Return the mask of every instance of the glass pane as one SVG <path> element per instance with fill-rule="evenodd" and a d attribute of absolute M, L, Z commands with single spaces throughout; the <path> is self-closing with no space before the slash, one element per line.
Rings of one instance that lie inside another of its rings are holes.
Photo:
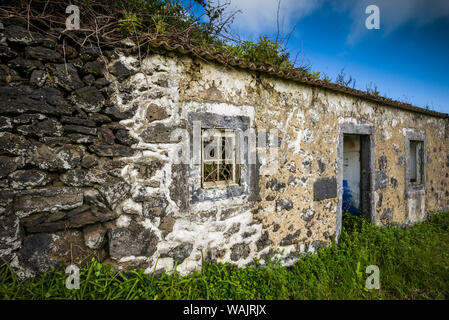
<path fill-rule="evenodd" d="M 206 182 L 215 182 L 217 179 L 218 170 L 218 166 L 217 163 L 204 163 L 203 166 L 203 181 Z"/>
<path fill-rule="evenodd" d="M 224 143 L 223 152 L 223 159 L 227 160 L 224 162 L 231 164 L 235 163 L 235 145 L 234 140 L 235 142 L 235 136 L 226 136 L 228 137 L 223 137 L 223 145 Z"/>
<path fill-rule="evenodd" d="M 219 156 L 218 147 L 218 141 L 212 137 L 208 138 L 203 139 L 203 159 L 206 161 L 214 160 L 218 160 L 220 155 Z"/>
<path fill-rule="evenodd" d="M 225 181 L 232 182 L 233 180 L 233 165 L 231 164 L 221 164 L 220 166 L 220 170 L 219 174 L 220 174 L 219 178 L 221 181 Z"/>

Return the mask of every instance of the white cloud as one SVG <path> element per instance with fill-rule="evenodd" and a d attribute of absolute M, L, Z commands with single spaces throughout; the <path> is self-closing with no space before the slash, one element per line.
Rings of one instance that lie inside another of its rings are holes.
<path fill-rule="evenodd" d="M 265 34 L 275 34 L 277 30 L 277 18 L 278 0 L 230 0 L 231 4 L 228 10 L 239 10 L 242 12 L 236 15 L 233 26 L 239 33 L 256 35 Z M 318 0 L 314 1 L 308 0 L 280 0 L 279 20 L 281 32 L 289 32 L 300 19 L 309 14 L 319 7 L 325 0 Z"/>
<path fill-rule="evenodd" d="M 330 9 L 347 13 L 352 21 L 348 38 L 348 43 L 355 43 L 363 34 L 368 31 L 365 27 L 365 21 L 368 16 L 365 12 L 365 8 L 369 5 L 377 5 L 380 9 L 380 26 L 382 34 L 388 34 L 401 26 L 408 25 L 418 27 L 442 18 L 449 18 L 449 0 L 361 0 L 357 1 L 353 0 L 281 0 L 280 12 L 281 24 L 281 31 L 288 32 L 304 17 L 311 14 L 322 6 L 326 6 Z M 272 34 L 276 33 L 277 23 L 276 19 L 278 0 L 230 0 L 231 4 L 227 10 L 241 10 L 234 20 L 233 28 L 240 34 L 256 36 L 262 34 Z"/>

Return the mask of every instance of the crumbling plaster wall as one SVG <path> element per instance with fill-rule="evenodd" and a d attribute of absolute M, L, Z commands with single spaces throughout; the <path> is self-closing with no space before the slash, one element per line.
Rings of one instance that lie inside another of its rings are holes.
<path fill-rule="evenodd" d="M 375 145 L 375 223 L 387 225 L 392 222 L 411 224 L 426 217 L 416 213 L 416 196 L 405 197 L 405 158 L 404 137 L 408 129 L 425 132 L 427 155 L 427 183 L 422 212 L 449 208 L 448 179 L 449 163 L 448 125 L 446 120 L 379 105 L 350 96 L 253 72 L 234 69 L 199 59 L 167 52 L 151 53 L 140 59 L 138 54 L 125 53 L 127 48 L 104 48 L 103 55 L 96 49 L 81 49 L 66 43 L 62 52 L 61 43 L 36 34 L 31 39 L 25 27 L 5 22 L 1 29 L 0 100 L 0 256 L 11 264 L 22 276 L 30 276 L 60 263 L 83 263 L 92 257 L 115 264 L 119 268 L 144 268 L 149 272 L 171 271 L 176 262 L 179 273 L 184 274 L 201 269 L 201 259 L 247 265 L 257 258 L 263 262 L 267 255 L 279 255 L 287 265 L 295 261 L 298 253 L 314 252 L 319 247 L 330 243 L 336 234 L 338 207 L 337 189 L 339 124 L 373 125 Z M 177 161 L 183 153 L 183 137 L 191 144 L 189 116 L 194 113 L 232 119 L 247 119 L 249 127 L 259 132 L 277 130 L 279 146 L 273 148 L 271 142 L 257 147 L 258 163 L 248 165 L 248 189 L 239 196 L 228 195 L 215 200 L 191 201 L 191 190 L 196 178 L 191 162 L 184 164 Z"/>
<path fill-rule="evenodd" d="M 263 226 L 262 232 L 267 232 L 271 243 L 271 249 L 284 248 L 286 252 L 311 251 L 332 239 L 336 231 L 336 214 L 338 210 L 338 200 L 335 193 L 314 202 L 314 184 L 322 179 L 332 181 L 337 176 L 337 148 L 339 136 L 339 124 L 360 124 L 374 127 L 374 173 L 373 181 L 374 223 L 388 225 L 394 222 L 404 226 L 424 220 L 428 211 L 439 211 L 448 209 L 448 125 L 447 120 L 382 105 L 355 97 L 251 72 L 231 70 L 219 65 L 195 61 L 187 65 L 187 77 L 183 78 L 180 96 L 181 101 L 229 103 L 235 106 L 255 106 L 255 127 L 259 130 L 277 129 L 282 142 L 278 154 L 277 167 L 260 175 L 260 202 L 254 205 L 254 218 L 262 222 Z M 408 131 L 426 133 L 427 173 L 426 192 L 405 193 L 405 136 Z"/>

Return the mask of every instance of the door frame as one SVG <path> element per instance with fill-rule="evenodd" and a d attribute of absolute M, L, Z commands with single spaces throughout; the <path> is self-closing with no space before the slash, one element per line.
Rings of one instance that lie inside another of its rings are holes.
<path fill-rule="evenodd" d="M 366 164 L 368 161 L 368 170 L 367 174 L 369 175 L 368 180 L 369 184 L 363 192 L 362 189 L 362 182 L 360 191 L 361 197 L 361 211 L 363 201 L 365 208 L 368 203 L 368 211 L 364 215 L 372 222 L 376 222 L 375 209 L 375 144 L 374 125 L 367 123 L 350 123 L 344 122 L 338 124 L 339 132 L 337 151 L 337 195 L 338 199 L 336 221 L 336 227 L 335 238 L 337 242 L 339 242 L 341 233 L 342 223 L 343 183 L 343 171 L 344 135 L 347 134 L 359 135 L 365 137 L 363 140 L 361 136 L 361 154 L 360 159 L 362 168 L 362 161 Z"/>

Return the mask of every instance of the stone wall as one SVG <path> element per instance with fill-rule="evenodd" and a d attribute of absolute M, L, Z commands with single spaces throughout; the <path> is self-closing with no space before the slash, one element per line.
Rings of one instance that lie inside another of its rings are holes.
<path fill-rule="evenodd" d="M 263 262 L 267 255 L 279 255 L 287 264 L 295 261 L 298 253 L 314 252 L 337 236 L 341 223 L 341 163 L 339 156 L 343 128 L 368 128 L 372 134 L 373 183 L 369 192 L 373 204 L 371 220 L 375 223 L 388 225 L 394 222 L 405 225 L 424 220 L 428 212 L 449 209 L 449 127 L 447 119 L 382 105 L 349 95 L 274 77 L 261 73 L 236 69 L 173 52 L 147 53 L 141 58 L 126 46 L 111 48 L 79 47 L 59 30 L 53 30 L 54 38 L 27 31 L 25 25 L 3 21 L 0 28 L 0 256 L 24 276 L 34 275 L 60 263 L 82 264 L 93 257 L 121 268 L 145 268 L 149 272 L 170 271 L 175 263 L 182 275 L 201 268 L 201 259 L 247 265 L 257 258 Z M 198 186 L 198 168 L 189 157 L 186 164 L 176 161 L 185 144 L 192 145 L 192 122 L 196 118 L 212 126 L 251 129 L 257 132 L 278 132 L 278 137 L 257 145 L 257 164 L 244 164 L 241 187 L 230 190 L 201 190 Z M 425 190 L 410 190 L 406 182 L 406 137 L 411 134 L 425 135 L 427 157 Z"/>

